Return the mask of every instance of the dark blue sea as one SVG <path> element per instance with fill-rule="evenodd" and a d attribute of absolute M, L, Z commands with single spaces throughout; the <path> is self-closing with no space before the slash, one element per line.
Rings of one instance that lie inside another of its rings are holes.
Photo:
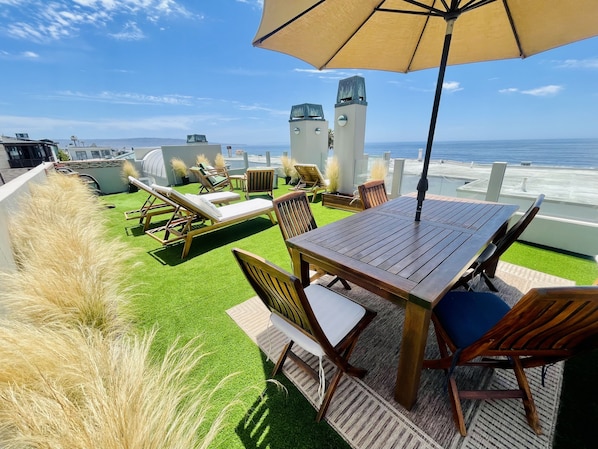
<path fill-rule="evenodd" d="M 555 166 L 589 168 L 598 168 L 598 139 L 549 139 L 545 140 L 507 140 L 434 142 L 431 158 L 435 160 L 447 160 L 480 164 L 489 164 L 500 161 L 518 165 L 522 163 L 530 163 L 534 166 Z M 381 156 L 389 152 L 391 158 L 418 159 L 419 149 L 425 149 L 425 142 L 389 142 L 369 143 L 365 142 L 365 153 L 371 156 Z M 235 149 L 242 149 L 253 155 L 264 155 L 269 150 L 272 157 L 279 156 L 286 152 L 290 152 L 288 145 L 242 145 L 230 144 Z"/>
<path fill-rule="evenodd" d="M 545 140 L 502 140 L 480 141 L 439 141 L 434 143 L 431 158 L 435 160 L 448 160 L 468 163 L 489 164 L 499 161 L 519 165 L 523 162 L 536 166 L 560 166 L 598 169 L 598 139 L 547 139 Z M 371 156 L 381 156 L 389 152 L 391 158 L 418 159 L 419 149 L 425 149 L 425 142 L 365 142 L 365 153 Z M 184 144 L 185 140 L 168 138 L 135 138 L 133 139 L 97 139 L 92 141 L 98 145 L 106 145 L 115 148 L 150 147 L 155 146 Z M 285 152 L 290 153 L 290 144 L 270 145 L 248 145 L 241 143 L 231 143 L 221 142 L 223 155 L 227 155 L 226 146 L 231 145 L 234 150 L 240 149 L 246 151 L 251 155 L 265 155 L 269 150 L 271 157 L 279 157 Z"/>

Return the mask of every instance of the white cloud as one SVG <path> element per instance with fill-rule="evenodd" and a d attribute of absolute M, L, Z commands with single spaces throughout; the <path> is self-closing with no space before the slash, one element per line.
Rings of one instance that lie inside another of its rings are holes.
<path fill-rule="evenodd" d="M 526 90 L 522 90 L 521 93 L 523 94 L 535 96 L 552 96 L 557 94 L 564 89 L 563 86 L 553 85 L 545 86 L 533 89 Z"/>
<path fill-rule="evenodd" d="M 448 82 L 443 82 L 442 88 L 450 93 L 459 91 L 464 90 L 462 89 L 464 88 L 460 87 L 460 83 L 455 81 L 450 81 Z"/>
<path fill-rule="evenodd" d="M 6 29 L 7 34 L 16 39 L 28 40 L 39 43 L 46 43 L 79 35 L 82 29 L 87 26 L 102 27 L 108 28 L 112 23 L 121 22 L 135 24 L 136 28 L 131 29 L 125 25 L 125 30 L 110 35 L 127 40 L 143 38 L 143 33 L 139 27 L 138 21 L 141 17 L 155 23 L 168 16 L 191 17 L 193 14 L 175 0 L 56 0 L 49 2 L 42 0 L 0 0 L 0 4 L 9 6 L 3 12 L 3 16 L 9 24 Z"/>
<path fill-rule="evenodd" d="M 90 94 L 74 91 L 61 91 L 56 94 L 55 98 L 90 101 L 118 104 L 129 104 L 138 105 L 142 104 L 149 105 L 171 105 L 188 106 L 192 104 L 192 97 L 183 95 L 153 95 L 134 93 L 128 93 L 105 91 L 98 93 Z"/>
<path fill-rule="evenodd" d="M 517 88 L 504 88 L 506 89 L 501 89 L 500 88 L 499 93 L 506 93 L 506 94 L 519 92 L 519 89 Z"/>
<path fill-rule="evenodd" d="M 138 26 L 135 22 L 129 22 L 124 25 L 122 32 L 109 34 L 112 37 L 118 40 L 122 40 L 133 41 L 141 40 L 145 38 L 145 36 L 143 32 Z"/>
<path fill-rule="evenodd" d="M 598 69 L 598 58 L 590 58 L 588 59 L 579 60 L 575 59 L 570 59 L 562 61 L 557 61 L 557 67 L 563 68 L 584 69 Z"/>
<path fill-rule="evenodd" d="M 549 85 L 532 89 L 522 90 L 518 88 L 511 87 L 511 88 L 500 89 L 498 92 L 502 94 L 508 94 L 517 93 L 534 96 L 552 96 L 556 95 L 564 89 L 564 86 L 554 85 Z"/>

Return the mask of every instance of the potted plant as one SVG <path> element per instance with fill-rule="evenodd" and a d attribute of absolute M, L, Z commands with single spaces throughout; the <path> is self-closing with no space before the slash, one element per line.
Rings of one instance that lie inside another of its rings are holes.
<path fill-rule="evenodd" d="M 337 193 L 338 191 L 340 171 L 340 166 L 337 157 L 333 155 L 327 162 L 325 169 L 325 177 L 328 181 L 328 185 L 327 190 L 331 193 Z"/>
<path fill-rule="evenodd" d="M 140 175 L 133 162 L 129 161 L 130 160 L 125 160 L 123 164 L 121 172 L 121 176 L 123 180 L 129 187 L 129 193 L 133 193 L 138 191 L 138 187 L 130 183 L 129 182 L 129 176 L 136 178 L 139 178 Z"/>
<path fill-rule="evenodd" d="M 223 169 L 226 168 L 226 163 L 224 157 L 221 153 L 218 153 L 215 158 L 215 162 L 214 163 L 215 167 L 219 169 Z"/>
<path fill-rule="evenodd" d="M 292 179 L 297 178 L 297 173 L 295 168 L 296 160 L 292 159 L 285 155 L 281 156 L 281 163 L 282 167 L 281 168 L 283 175 L 285 179 L 285 185 L 291 183 Z"/>
<path fill-rule="evenodd" d="M 185 185 L 189 183 L 188 171 L 187 167 L 185 163 L 182 159 L 176 158 L 171 158 L 171 164 L 172 168 L 176 176 L 182 179 L 182 184 Z"/>
<path fill-rule="evenodd" d="M 358 211 L 362 210 L 362 204 L 360 199 L 353 194 L 339 193 L 340 173 L 340 166 L 337 157 L 333 156 L 327 162 L 324 175 L 328 182 L 327 191 L 322 196 L 322 205 L 329 207 L 353 211 Z"/>
<path fill-rule="evenodd" d="M 209 166 L 210 164 L 209 160 L 203 153 L 196 156 L 196 163 L 199 167 L 201 165 L 205 166 Z"/>

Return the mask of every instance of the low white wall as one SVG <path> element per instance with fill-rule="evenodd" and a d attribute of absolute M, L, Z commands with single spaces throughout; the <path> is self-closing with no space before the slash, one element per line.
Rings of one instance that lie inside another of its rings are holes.
<path fill-rule="evenodd" d="M 46 181 L 47 177 L 46 168 L 52 167 L 52 163 L 46 163 L 33 168 L 24 174 L 0 187 L 0 271 L 7 272 L 15 271 L 16 267 L 12 251 L 8 227 L 10 215 L 18 210 L 21 199 L 30 193 L 29 183 L 42 183 Z"/>
<path fill-rule="evenodd" d="M 586 222 L 542 215 L 538 214 L 526 229 L 520 239 L 524 241 L 585 255 L 590 256 L 594 256 L 598 255 L 598 223 Z"/>

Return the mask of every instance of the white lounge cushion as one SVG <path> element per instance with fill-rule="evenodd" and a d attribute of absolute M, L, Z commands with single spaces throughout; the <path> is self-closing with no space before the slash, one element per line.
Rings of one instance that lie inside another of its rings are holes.
<path fill-rule="evenodd" d="M 223 191 L 219 192 L 215 192 L 202 194 L 200 195 L 187 193 L 184 195 L 193 201 L 196 201 L 200 198 L 207 200 L 214 204 L 222 203 L 227 202 L 238 200 L 240 199 L 240 195 L 237 193 L 229 191 Z"/>
<path fill-rule="evenodd" d="M 337 293 L 318 284 L 312 284 L 304 289 L 310 304 L 319 323 L 332 346 L 336 346 L 347 334 L 365 315 L 365 309 L 360 305 Z M 271 317 L 272 324 L 297 344 L 305 350 L 318 357 L 322 357 L 324 352 L 319 344 L 304 334 L 281 317 L 273 313 Z"/>
<path fill-rule="evenodd" d="M 253 215 L 258 214 L 261 212 L 265 213 L 273 209 L 272 201 L 261 198 L 256 198 L 249 200 L 223 206 L 218 209 L 221 214 L 220 221 L 225 221 L 237 219 L 245 215 Z"/>
<path fill-rule="evenodd" d="M 219 208 L 209 201 L 199 196 L 196 201 L 189 199 L 200 211 L 210 218 L 219 221 L 222 216 Z"/>

